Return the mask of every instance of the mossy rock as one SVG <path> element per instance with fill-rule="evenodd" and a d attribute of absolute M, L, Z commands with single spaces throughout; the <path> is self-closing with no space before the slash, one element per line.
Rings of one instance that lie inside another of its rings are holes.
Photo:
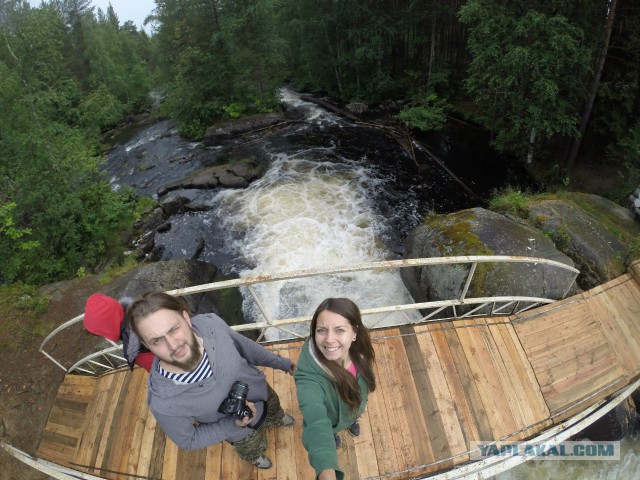
<path fill-rule="evenodd" d="M 583 288 L 588 289 L 624 274 L 627 251 L 628 231 L 634 227 L 633 220 L 625 209 L 612 202 L 593 195 L 575 194 L 576 201 L 561 199 L 533 199 L 528 202 L 529 221 L 551 239 L 561 251 L 571 258 L 581 272 L 579 282 Z"/>
<path fill-rule="evenodd" d="M 436 257 L 476 255 L 503 255 L 542 258 L 558 261 L 570 266 L 574 265 L 570 258 L 558 250 L 547 236 L 522 221 L 481 208 L 475 208 L 446 215 L 430 216 L 408 236 L 405 242 L 405 258 Z M 567 293 L 573 277 L 572 273 L 546 265 L 526 263 L 486 263 L 478 266 L 466 297 L 501 296 L 516 296 L 521 295 L 551 298 L 561 298 Z M 462 294 L 470 267 L 466 265 L 442 265 L 402 269 L 403 280 L 416 301 L 436 301 L 457 298 Z"/>

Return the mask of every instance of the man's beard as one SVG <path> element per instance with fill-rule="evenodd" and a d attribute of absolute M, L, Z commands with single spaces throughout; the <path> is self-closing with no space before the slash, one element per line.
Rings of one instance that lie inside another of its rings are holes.
<path fill-rule="evenodd" d="M 191 330 L 191 335 L 192 335 L 190 348 L 188 357 L 184 360 L 181 361 L 172 359 L 166 363 L 174 366 L 186 372 L 190 372 L 196 368 L 199 364 L 201 362 L 202 356 L 200 352 L 200 344 L 193 330 Z"/>

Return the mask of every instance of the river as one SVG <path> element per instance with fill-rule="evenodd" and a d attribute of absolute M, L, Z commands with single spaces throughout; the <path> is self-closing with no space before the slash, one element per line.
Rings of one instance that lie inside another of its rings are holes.
<path fill-rule="evenodd" d="M 163 259 L 190 258 L 201 239 L 205 242 L 199 258 L 217 265 L 225 274 L 242 276 L 353 264 L 399 258 L 402 252 L 402 241 L 428 211 L 443 213 L 478 205 L 477 199 L 472 198 L 438 165 L 422 157 L 417 166 L 400 145 L 382 132 L 359 127 L 302 99 L 297 93 L 283 88 L 282 102 L 303 116 L 304 120 L 260 140 L 256 148 L 268 162 L 266 173 L 246 189 L 186 190 L 178 192 L 200 206 L 196 211 L 178 213 L 171 218 L 171 230 L 156 233 L 156 243 L 164 246 Z M 201 144 L 180 140 L 170 121 L 163 121 L 147 128 L 113 149 L 106 166 L 115 189 L 128 184 L 143 194 L 154 194 L 160 186 L 184 177 L 206 164 L 214 164 L 227 153 L 221 148 L 204 148 Z M 329 296 L 345 296 L 354 299 L 362 309 L 394 303 L 410 303 L 409 295 L 396 272 L 350 274 L 296 283 L 276 282 L 265 285 L 258 292 L 268 315 L 275 317 L 310 315 L 321 300 Z M 640 469 L 640 440 L 628 438 L 622 442 L 621 462 L 531 461 L 499 476 L 500 480 L 561 478 L 566 479 L 634 479 Z M 464 161 L 473 161 L 475 172 L 486 170 L 483 178 L 468 178 L 468 184 L 484 193 L 501 186 L 513 172 L 489 162 L 485 152 L 468 141 L 469 155 Z M 431 149 L 446 160 L 448 155 L 456 155 L 457 141 L 441 137 Z M 369 326 L 381 326 L 405 322 L 398 313 L 366 319 Z M 253 300 L 248 294 L 244 298 L 243 312 L 247 319 L 262 320 Z M 269 331 L 270 338 L 280 338 L 281 332 Z M 449 165 L 461 162 L 458 155 Z"/>

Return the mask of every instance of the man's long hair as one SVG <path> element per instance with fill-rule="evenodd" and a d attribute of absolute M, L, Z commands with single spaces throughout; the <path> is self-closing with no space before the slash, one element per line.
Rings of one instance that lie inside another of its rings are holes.
<path fill-rule="evenodd" d="M 317 308 L 312 319 L 310 329 L 310 336 L 314 340 L 318 316 L 324 311 L 327 310 L 340 315 L 347 319 L 356 333 L 356 339 L 351 345 L 349 352 L 350 357 L 356 368 L 367 384 L 370 393 L 377 387 L 373 367 L 375 360 L 375 353 L 368 330 L 362 322 L 360 311 L 356 304 L 348 298 L 326 298 Z M 360 389 L 355 377 L 341 365 L 334 361 L 327 360 L 314 341 L 311 342 L 316 357 L 332 375 L 339 396 L 354 412 L 358 410 L 362 399 Z"/>

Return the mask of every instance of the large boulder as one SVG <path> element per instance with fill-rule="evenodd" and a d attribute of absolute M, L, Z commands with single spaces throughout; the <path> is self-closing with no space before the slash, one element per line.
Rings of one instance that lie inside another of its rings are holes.
<path fill-rule="evenodd" d="M 627 209 L 601 197 L 593 195 L 575 194 L 581 198 L 581 202 L 589 206 L 593 213 L 587 211 L 571 201 L 559 199 L 532 200 L 527 203 L 529 221 L 537 228 L 549 235 L 559 249 L 572 258 L 581 273 L 580 280 L 581 286 L 586 289 L 604 283 L 625 273 L 625 262 L 628 248 L 613 231 L 624 228 L 635 228 L 633 220 Z"/>
<path fill-rule="evenodd" d="M 430 216 L 408 236 L 405 242 L 405 258 L 437 257 L 473 255 L 501 255 L 535 257 L 554 260 L 573 267 L 573 262 L 568 256 L 559 251 L 547 236 L 521 221 L 481 208 L 475 208 L 451 214 Z M 501 296 L 516 296 L 520 295 L 560 299 L 567 294 L 572 283 L 574 273 L 543 264 L 519 263 L 488 263 L 479 264 L 466 297 Z M 402 269 L 402 278 L 416 301 L 421 302 L 454 299 L 462 294 L 471 265 L 442 265 L 436 266 L 413 267 Z"/>
<path fill-rule="evenodd" d="M 183 259 L 143 264 L 114 281 L 104 293 L 111 295 L 115 298 L 122 297 L 136 297 L 150 291 L 165 291 L 179 289 L 197 285 L 210 283 L 224 279 L 219 273 L 217 268 L 212 264 L 198 260 Z M 237 289 L 227 289 L 188 295 L 184 297 L 194 314 L 214 312 L 218 314 L 231 325 L 244 323 L 241 307 L 242 299 Z"/>
<path fill-rule="evenodd" d="M 218 123 L 208 128 L 205 133 L 202 141 L 205 146 L 213 146 L 218 145 L 228 140 L 234 139 L 244 134 L 274 126 L 280 123 L 287 121 L 283 115 L 275 113 L 266 113 Z"/>
<path fill-rule="evenodd" d="M 246 188 L 250 183 L 263 175 L 266 168 L 263 162 L 253 157 L 245 157 L 247 158 L 234 159 L 226 163 L 218 165 L 206 167 L 191 174 L 187 177 L 162 186 L 157 191 L 159 198 L 172 191 L 184 189 L 210 189 L 218 187 L 229 188 Z"/>

